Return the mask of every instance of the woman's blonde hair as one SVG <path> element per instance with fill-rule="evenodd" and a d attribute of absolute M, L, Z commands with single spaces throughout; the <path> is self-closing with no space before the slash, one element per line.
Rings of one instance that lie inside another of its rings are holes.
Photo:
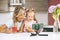
<path fill-rule="evenodd" d="M 14 25 L 16 21 L 17 23 L 17 17 L 16 17 L 18 14 L 20 10 L 21 9 L 25 10 L 20 6 L 16 6 L 15 11 L 14 9 L 13 20 Z"/>

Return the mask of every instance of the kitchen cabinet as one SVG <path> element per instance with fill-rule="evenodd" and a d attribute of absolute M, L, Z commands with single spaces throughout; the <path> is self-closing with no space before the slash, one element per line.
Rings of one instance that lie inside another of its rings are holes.
<path fill-rule="evenodd" d="M 9 2 L 8 0 L 0 0 L 0 12 L 8 12 L 9 10 L 9 4 L 8 6 Z"/>

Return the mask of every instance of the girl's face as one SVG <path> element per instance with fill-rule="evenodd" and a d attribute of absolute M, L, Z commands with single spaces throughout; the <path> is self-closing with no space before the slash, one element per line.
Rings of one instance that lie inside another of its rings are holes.
<path fill-rule="evenodd" d="M 17 21 L 23 21 L 24 19 L 24 11 L 22 11 L 24 10 L 20 11 L 16 17 L 17 17 Z"/>
<path fill-rule="evenodd" d="M 26 17 L 28 21 L 34 20 L 34 12 L 28 12 L 27 15 L 27 17 Z"/>

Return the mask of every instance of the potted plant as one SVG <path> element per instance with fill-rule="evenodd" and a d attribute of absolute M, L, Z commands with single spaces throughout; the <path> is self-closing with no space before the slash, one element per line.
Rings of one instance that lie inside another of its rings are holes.
<path fill-rule="evenodd" d="M 60 4 L 56 4 L 58 5 L 51 5 L 48 10 L 50 14 L 51 12 L 52 14 L 52 16 L 54 20 L 54 32 L 58 32 L 58 29 L 59 25 L 58 24 L 60 12 Z"/>

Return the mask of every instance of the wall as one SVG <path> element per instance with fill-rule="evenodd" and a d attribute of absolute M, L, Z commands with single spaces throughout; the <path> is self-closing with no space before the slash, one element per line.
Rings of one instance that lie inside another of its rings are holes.
<path fill-rule="evenodd" d="M 48 0 L 43 1 L 45 0 L 25 0 L 25 7 L 27 8 L 31 8 L 29 9 L 34 8 L 35 8 L 36 11 L 47 11 L 48 7 Z"/>
<path fill-rule="evenodd" d="M 8 0 L 0 0 L 0 12 L 2 12 L 5 11 L 3 12 L 8 11 Z"/>
<path fill-rule="evenodd" d="M 8 22 L 8 21 L 12 19 L 12 16 L 13 12 L 9 12 L 11 13 L 0 13 L 0 24 L 4 24 Z"/>
<path fill-rule="evenodd" d="M 44 23 L 44 25 L 48 25 L 48 12 L 38 12 L 37 11 L 36 16 L 38 23 Z"/>

